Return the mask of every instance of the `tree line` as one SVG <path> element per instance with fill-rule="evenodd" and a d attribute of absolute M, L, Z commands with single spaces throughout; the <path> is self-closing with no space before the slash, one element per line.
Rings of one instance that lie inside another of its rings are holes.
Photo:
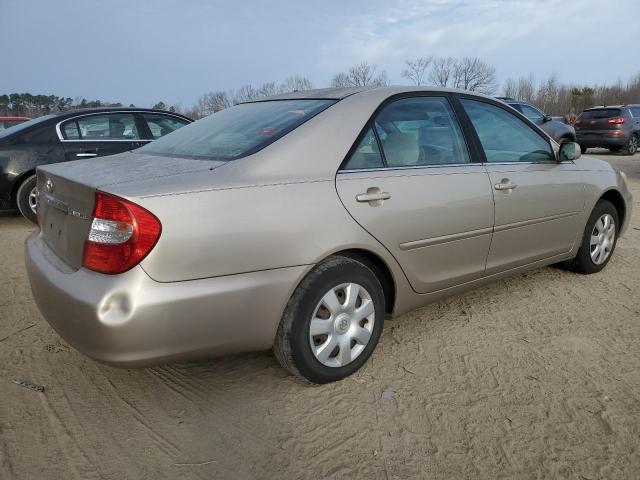
<path fill-rule="evenodd" d="M 550 115 L 563 115 L 572 109 L 578 112 L 596 105 L 608 105 L 640 102 L 640 72 L 624 84 L 620 79 L 614 85 L 596 85 L 560 84 L 556 75 L 537 81 L 532 74 L 515 79 L 507 78 L 500 93 L 495 68 L 475 56 L 462 58 L 423 56 L 405 62 L 405 67 L 401 73 L 403 79 L 417 86 L 430 85 L 462 89 L 490 95 L 501 93 L 505 96 L 534 104 Z M 236 89 L 216 90 L 204 94 L 190 107 L 184 108 L 179 105 L 169 105 L 162 101 L 157 102 L 152 108 L 182 113 L 196 119 L 206 116 L 236 104 L 278 94 L 313 89 L 314 85 L 309 79 L 301 75 L 294 75 L 281 82 L 267 82 L 260 85 L 245 84 Z M 29 93 L 0 94 L 0 116 L 25 116 L 34 117 L 60 111 L 82 108 L 106 106 L 119 107 L 123 103 L 46 95 L 33 95 Z M 389 80 L 387 71 L 365 61 L 337 74 L 332 78 L 330 87 L 388 86 Z"/>

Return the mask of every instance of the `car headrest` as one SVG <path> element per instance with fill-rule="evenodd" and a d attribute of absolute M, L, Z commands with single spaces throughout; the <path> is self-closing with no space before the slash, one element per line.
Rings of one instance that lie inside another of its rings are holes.
<path fill-rule="evenodd" d="M 412 133 L 392 132 L 387 135 L 383 142 L 385 157 L 389 166 L 413 165 L 418 163 L 419 159 L 419 148 L 416 136 Z"/>

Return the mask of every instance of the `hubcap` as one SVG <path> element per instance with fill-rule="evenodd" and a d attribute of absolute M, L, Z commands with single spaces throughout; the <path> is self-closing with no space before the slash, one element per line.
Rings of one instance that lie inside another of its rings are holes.
<path fill-rule="evenodd" d="M 323 365 L 331 367 L 340 367 L 349 364 L 360 355 L 370 340 L 375 320 L 375 309 L 371 296 L 363 286 L 353 283 L 343 283 L 326 292 L 315 308 L 310 324 L 309 333 L 310 346 L 314 355 Z"/>
<path fill-rule="evenodd" d="M 34 214 L 36 213 L 37 205 L 37 190 L 35 187 L 29 192 L 28 203 L 30 208 Z"/>
<path fill-rule="evenodd" d="M 629 143 L 628 149 L 631 154 L 632 152 L 632 154 L 636 152 L 638 145 L 638 139 L 635 135 L 630 138 Z"/>
<path fill-rule="evenodd" d="M 616 227 L 612 215 L 608 214 L 604 214 L 596 221 L 591 235 L 590 244 L 590 255 L 592 260 L 596 265 L 600 265 L 608 259 L 612 251 L 615 241 Z"/>

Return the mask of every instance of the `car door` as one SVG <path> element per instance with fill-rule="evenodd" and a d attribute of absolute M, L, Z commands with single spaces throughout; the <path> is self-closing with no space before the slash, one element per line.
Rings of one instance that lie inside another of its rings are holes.
<path fill-rule="evenodd" d="M 472 124 L 485 156 L 485 166 L 491 181 L 495 206 L 495 220 L 493 237 L 487 261 L 487 275 L 566 253 L 570 250 L 578 237 L 579 215 L 584 207 L 584 192 L 580 171 L 572 161 L 558 162 L 553 147 L 547 137 L 510 110 L 490 101 L 462 97 L 461 103 Z"/>
<path fill-rule="evenodd" d="M 83 115 L 66 120 L 60 123 L 58 128 L 65 151 L 66 160 L 73 160 L 111 155 L 135 149 L 147 142 L 136 120 L 133 112 L 102 112 L 102 113 Z"/>
<path fill-rule="evenodd" d="M 468 147 L 448 96 L 440 94 L 436 96 L 413 96 L 398 99 L 384 105 L 365 128 L 336 177 L 337 191 L 344 205 L 356 221 L 390 251 L 400 264 L 413 288 L 420 293 L 432 292 L 479 278 L 484 274 L 486 258 L 489 249 L 493 224 L 493 200 L 488 176 L 482 165 Z"/>

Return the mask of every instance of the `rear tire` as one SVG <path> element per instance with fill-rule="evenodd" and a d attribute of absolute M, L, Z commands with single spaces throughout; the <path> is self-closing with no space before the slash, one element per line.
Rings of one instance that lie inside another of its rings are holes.
<path fill-rule="evenodd" d="M 587 148 L 589 148 L 585 146 L 581 144 L 580 144 L 581 153 L 584 154 L 587 152 Z"/>
<path fill-rule="evenodd" d="M 638 144 L 639 142 L 638 137 L 636 134 L 632 134 L 623 149 L 625 154 L 628 155 L 634 155 L 638 150 Z"/>
<path fill-rule="evenodd" d="M 381 283 L 373 272 L 365 265 L 353 259 L 334 255 L 316 266 L 297 287 L 287 305 L 277 331 L 273 349 L 275 355 L 282 367 L 290 373 L 304 378 L 311 382 L 323 384 L 343 379 L 357 371 L 371 355 L 377 344 L 382 331 L 385 315 L 385 299 Z"/>
<path fill-rule="evenodd" d="M 36 203 L 36 176 L 32 175 L 25 179 L 20 185 L 16 194 L 16 201 L 18 209 L 23 216 L 33 223 L 37 223 L 37 218 L 35 209 Z"/>
<path fill-rule="evenodd" d="M 617 242 L 617 236 L 620 226 L 618 213 L 614 205 L 610 202 L 606 200 L 600 200 L 594 208 L 587 222 L 580 247 L 575 258 L 564 263 L 563 267 L 568 270 L 582 274 L 590 274 L 599 272 L 607 265 L 611 258 L 615 249 Z M 608 234 L 607 232 L 610 227 L 605 222 L 601 222 L 608 217 L 613 224 L 611 229 Z M 605 253 L 600 256 L 598 254 L 602 251 L 596 250 L 596 246 L 602 248 Z"/>

